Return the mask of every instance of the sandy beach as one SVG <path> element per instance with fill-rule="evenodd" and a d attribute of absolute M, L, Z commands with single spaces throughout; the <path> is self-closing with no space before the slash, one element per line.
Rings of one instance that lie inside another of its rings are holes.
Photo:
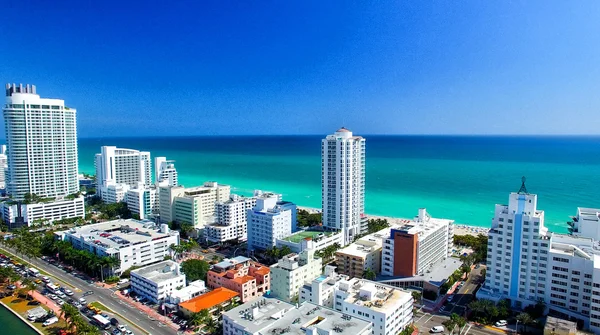
<path fill-rule="evenodd" d="M 454 224 L 454 235 L 473 235 L 475 236 L 479 234 L 487 235 L 490 228 L 479 227 L 460 224 Z M 369 219 L 386 219 L 392 226 L 396 225 L 400 225 L 404 223 L 408 220 L 413 220 L 408 218 L 397 218 L 384 216 L 372 215 L 367 214 Z M 306 207 L 302 206 L 298 206 L 298 209 L 302 209 L 307 211 L 310 213 L 319 213 L 322 211 L 317 208 Z"/>

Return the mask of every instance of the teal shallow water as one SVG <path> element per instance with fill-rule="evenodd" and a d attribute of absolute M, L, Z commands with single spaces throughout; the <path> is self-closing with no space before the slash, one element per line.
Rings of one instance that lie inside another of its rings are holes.
<path fill-rule="evenodd" d="M 38 334 L 16 316 L 4 306 L 0 305 L 0 323 L 2 326 L 2 330 L 0 333 L 4 334 L 25 335 L 36 335 Z"/>
<path fill-rule="evenodd" d="M 538 207 L 546 212 L 546 225 L 553 231 L 565 232 L 568 216 L 576 214 L 576 207 L 600 207 L 600 193 L 597 186 L 600 179 L 600 138 L 578 137 L 459 137 L 367 136 L 367 177 L 366 212 L 370 214 L 412 218 L 420 207 L 427 207 L 432 216 L 452 219 L 459 223 L 485 227 L 489 227 L 496 203 L 507 203 L 509 193 L 519 190 L 521 176 L 526 175 L 528 191 L 539 195 Z M 165 156 L 176 161 L 181 184 L 195 187 L 208 179 L 231 185 L 237 193 L 249 194 L 254 188 L 282 193 L 286 199 L 303 206 L 320 207 L 320 137 L 310 136 L 270 137 L 208 137 L 79 139 L 80 172 L 94 173 L 94 154 L 99 151 L 101 145 L 115 145 L 127 148 L 151 151 L 152 156 Z"/>

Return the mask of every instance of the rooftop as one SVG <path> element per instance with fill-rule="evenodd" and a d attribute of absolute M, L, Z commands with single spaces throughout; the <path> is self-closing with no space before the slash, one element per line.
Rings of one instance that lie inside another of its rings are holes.
<path fill-rule="evenodd" d="M 325 236 L 325 237 L 329 236 L 333 234 L 333 232 L 317 231 L 300 231 L 296 233 L 284 238 L 283 240 L 289 241 L 294 243 L 298 243 L 306 239 L 314 240 L 316 238 L 320 236 Z"/>
<path fill-rule="evenodd" d="M 179 268 L 179 264 L 175 262 L 170 260 L 166 260 L 155 264 L 150 265 L 137 269 L 131 271 L 132 274 L 136 274 L 142 277 L 157 283 L 167 280 L 176 278 L 184 275 L 180 272 Z"/>
<path fill-rule="evenodd" d="M 194 313 L 200 311 L 204 309 L 210 309 L 221 304 L 230 300 L 238 295 L 238 293 L 223 287 L 219 287 L 219 288 L 194 298 L 185 302 L 180 303 L 179 306 Z"/>
<path fill-rule="evenodd" d="M 106 250 L 116 252 L 121 248 L 169 237 L 180 234 L 176 231 L 167 230 L 165 234 L 152 222 L 144 222 L 131 219 L 110 221 L 78 227 L 55 233 L 61 235 L 65 234 L 77 239 L 83 239 L 89 243 L 94 244 L 98 247 Z"/>
<path fill-rule="evenodd" d="M 361 238 L 355 242 L 342 249 L 337 251 L 336 253 L 363 258 L 373 251 L 381 248 L 383 243 L 383 239 L 389 237 L 391 229 L 390 228 L 386 228 L 375 233 L 367 235 Z"/>
<path fill-rule="evenodd" d="M 291 304 L 272 298 L 262 298 L 251 303 L 247 303 L 237 307 L 229 311 L 224 314 L 251 334 L 259 333 L 267 334 L 306 335 L 306 329 L 312 329 L 333 330 L 338 334 L 356 335 L 371 327 L 370 323 L 344 314 L 336 311 L 307 302 L 303 303 L 297 307 Z"/>
<path fill-rule="evenodd" d="M 436 263 L 422 275 L 418 275 L 410 277 L 386 276 L 379 276 L 376 280 L 383 283 L 388 282 L 396 282 L 425 281 L 435 286 L 440 287 L 448 278 L 452 273 L 461 267 L 462 263 L 459 259 L 453 257 L 449 257 Z"/>
<path fill-rule="evenodd" d="M 419 214 L 412 220 L 403 220 L 402 224 L 393 227 L 392 231 L 399 231 L 406 234 L 415 235 L 415 234 L 419 235 L 419 239 L 421 240 L 425 238 L 431 234 L 437 231 L 443 226 L 448 226 L 452 227 L 453 220 L 445 219 L 432 218 L 426 211 L 424 208 L 419 210 Z"/>
<path fill-rule="evenodd" d="M 349 293 L 345 300 L 346 302 L 360 306 L 364 306 L 381 313 L 389 313 L 398 309 L 408 301 L 412 299 L 412 294 L 407 291 L 377 282 L 356 278 L 346 281 L 340 281 L 339 290 Z"/>
<path fill-rule="evenodd" d="M 249 262 L 250 260 L 249 258 L 241 256 L 238 256 L 230 259 L 226 259 L 214 265 L 214 267 L 216 267 L 222 269 L 227 269 L 232 267 L 238 264 L 243 263 Z"/>

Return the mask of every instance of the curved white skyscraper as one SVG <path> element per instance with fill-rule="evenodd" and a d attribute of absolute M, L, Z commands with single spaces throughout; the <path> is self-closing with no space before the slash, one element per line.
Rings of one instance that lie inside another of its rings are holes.
<path fill-rule="evenodd" d="M 76 122 L 76 110 L 65 106 L 64 100 L 42 98 L 36 94 L 36 86 L 7 84 L 6 89 L 6 103 L 3 109 L 7 146 L 8 167 L 6 177 L 7 192 L 16 200 L 22 200 L 27 192 L 42 197 L 61 197 L 79 192 L 78 177 L 78 156 Z"/>
<path fill-rule="evenodd" d="M 322 140 L 322 198 L 323 226 L 333 229 L 340 230 L 344 233 L 344 245 L 349 244 L 362 231 L 361 222 L 364 215 L 365 173 L 365 138 L 358 136 L 353 136 L 352 132 L 343 127 Z"/>

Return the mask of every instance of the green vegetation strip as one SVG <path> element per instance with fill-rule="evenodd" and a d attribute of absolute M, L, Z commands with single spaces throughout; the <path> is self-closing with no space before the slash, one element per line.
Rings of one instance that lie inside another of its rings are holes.
<path fill-rule="evenodd" d="M 65 282 L 46 272 L 41 269 L 39 269 L 31 264 L 30 262 L 27 262 L 20 258 L 10 251 L 9 251 L 2 247 L 0 247 L 0 251 L 1 249 L 5 254 L 9 254 L 12 260 L 16 260 L 21 263 L 25 264 L 29 264 L 32 267 L 34 267 L 40 271 L 40 274 L 53 277 L 55 280 L 61 283 L 74 289 L 76 288 L 76 287 L 66 282 Z"/>
<path fill-rule="evenodd" d="M 145 333 L 150 334 L 149 332 L 133 322 L 122 315 L 110 309 L 101 303 L 96 301 L 89 303 L 94 307 L 98 308 L 101 310 L 118 316 L 122 319 L 128 322 L 129 324 L 134 326 L 140 330 Z"/>

